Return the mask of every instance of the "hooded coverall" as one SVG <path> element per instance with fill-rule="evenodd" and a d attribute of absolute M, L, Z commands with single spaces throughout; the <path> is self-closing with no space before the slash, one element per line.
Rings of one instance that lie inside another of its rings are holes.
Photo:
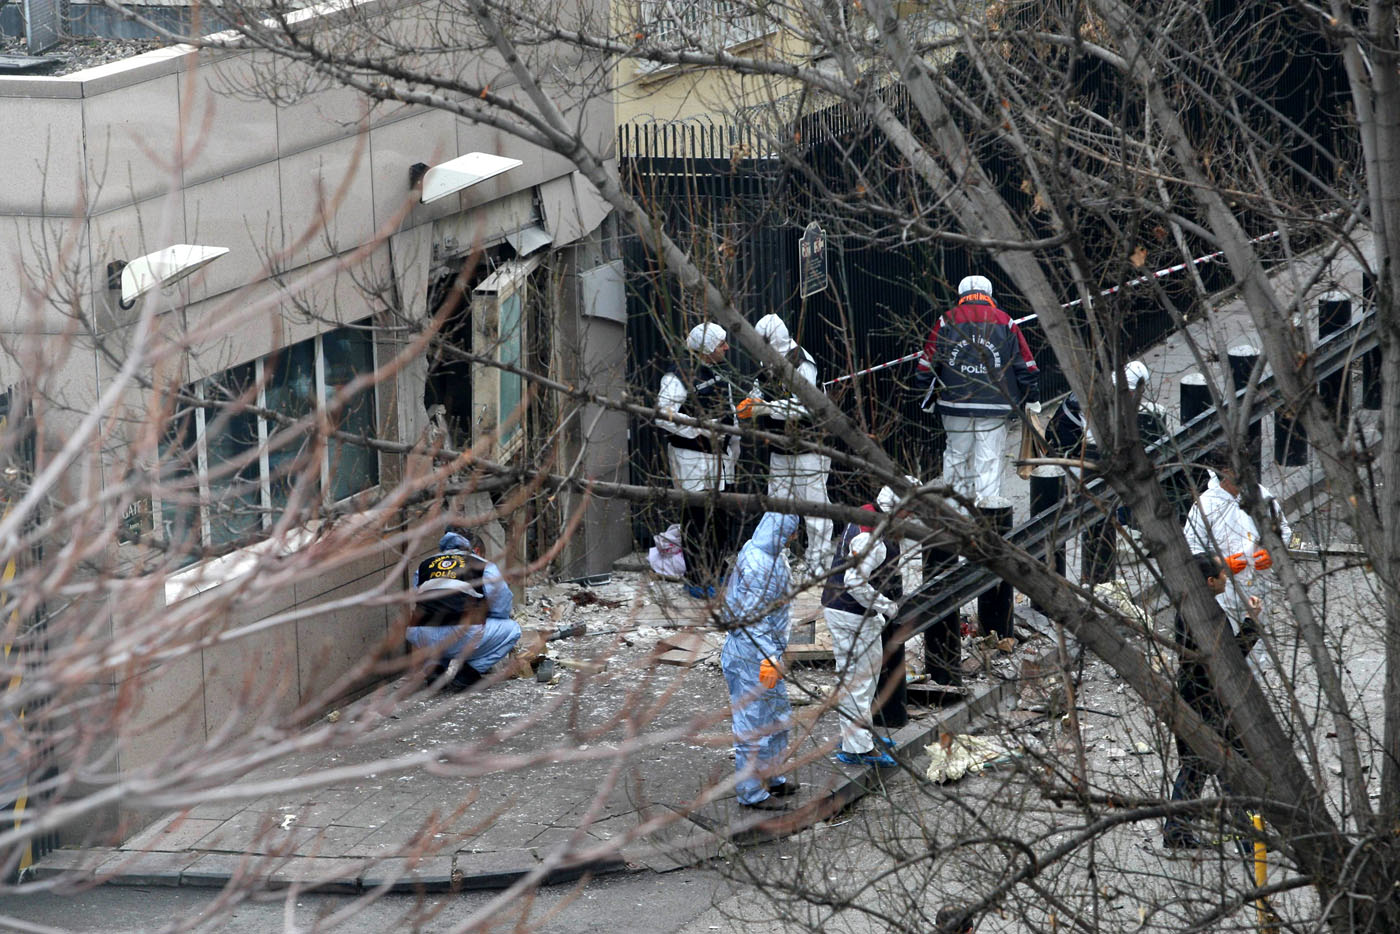
<path fill-rule="evenodd" d="M 841 750 L 856 754 L 872 752 L 874 744 L 869 725 L 873 721 L 883 726 L 898 727 L 907 721 L 904 690 L 905 668 L 903 643 L 894 642 L 899 634 L 893 622 L 898 610 L 898 600 L 921 587 L 922 573 L 919 544 L 909 539 L 888 542 L 874 534 L 876 524 L 896 508 L 899 499 L 890 487 L 880 489 L 875 505 L 862 506 L 873 514 L 868 525 L 848 524 L 836 550 L 832 567 L 842 566 L 844 570 L 830 575 L 822 596 L 823 613 L 833 644 L 833 652 L 842 691 L 837 707 L 841 717 Z M 884 697 L 879 709 L 873 708 L 876 697 Z"/>
<path fill-rule="evenodd" d="M 660 417 L 654 423 L 666 433 L 668 461 L 675 489 L 687 492 L 723 491 L 733 482 L 739 451 L 739 436 L 725 436 Z M 675 366 L 663 375 L 657 399 L 657 408 L 730 425 L 736 424 L 731 384 L 717 368 L 694 360 L 686 369 Z M 712 586 L 721 575 L 725 554 L 731 546 L 729 514 L 709 503 L 685 506 L 682 510 L 682 541 L 686 582 L 696 586 Z"/>
<path fill-rule="evenodd" d="M 770 470 L 767 491 L 772 498 L 801 500 L 824 504 L 829 502 L 827 486 L 831 465 L 829 456 L 801 449 L 790 443 L 771 442 L 769 461 Z M 765 370 L 758 378 L 756 389 L 767 411 L 757 418 L 755 427 L 769 433 L 790 436 L 805 428 L 810 432 L 811 420 L 809 411 L 774 374 Z M 816 361 L 792 339 L 786 326 L 777 315 L 767 315 L 755 325 L 767 342 L 793 366 L 799 378 L 818 388 Z M 821 577 L 829 567 L 834 548 L 832 540 L 833 521 L 822 517 L 808 516 L 804 519 L 807 536 L 805 562 L 809 577 Z"/>
<path fill-rule="evenodd" d="M 738 799 L 741 804 L 753 804 L 769 797 L 768 788 L 782 785 L 786 780 L 779 775 L 786 755 L 791 709 L 783 679 L 772 689 L 764 689 L 759 682 L 760 664 L 766 659 L 780 666 L 789 639 L 791 579 L 785 547 L 799 526 L 798 516 L 765 512 L 753 536 L 740 551 L 724 597 L 724 614 L 733 627 L 725 640 L 721 654 L 722 670 L 730 693 Z"/>
<path fill-rule="evenodd" d="M 1232 575 L 1224 592 L 1216 598 L 1237 635 L 1246 610 L 1249 596 L 1259 596 L 1262 600 L 1267 594 L 1267 585 L 1254 566 L 1254 553 L 1263 547 L 1257 525 L 1236 496 L 1222 488 L 1214 475 L 1187 517 L 1185 532 L 1187 543 L 1193 552 L 1217 554 L 1224 558 L 1242 552 L 1246 562 L 1245 570 Z M 1291 529 L 1270 493 L 1260 485 L 1259 492 L 1261 500 L 1269 503 L 1280 524 L 1280 536 L 1286 544 L 1291 538 Z"/>
<path fill-rule="evenodd" d="M 439 541 L 439 552 L 422 562 L 415 571 L 413 583 L 416 592 L 424 594 L 437 591 L 424 587 L 434 580 L 452 575 L 459 566 L 471 566 L 480 576 L 488 614 L 482 623 L 463 628 L 455 624 L 452 615 L 460 616 L 465 609 L 466 599 L 435 600 L 441 611 L 437 616 L 445 624 L 408 627 L 404 638 L 414 647 L 443 647 L 438 658 L 442 664 L 465 653 L 464 663 L 484 675 L 511 651 L 521 636 L 521 629 L 511 618 L 513 596 L 498 567 L 470 551 L 470 542 L 457 533 L 447 533 Z"/>

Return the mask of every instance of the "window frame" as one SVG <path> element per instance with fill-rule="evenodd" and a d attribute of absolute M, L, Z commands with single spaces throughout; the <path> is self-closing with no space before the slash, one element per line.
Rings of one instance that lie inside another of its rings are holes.
<path fill-rule="evenodd" d="M 517 343 L 519 350 L 518 357 L 512 365 L 525 371 L 529 340 L 530 276 L 541 265 L 538 256 L 506 261 L 472 290 L 472 345 L 478 354 L 489 355 L 496 363 L 504 362 L 505 341 L 500 333 L 505 302 L 518 298 L 519 308 Z M 519 417 L 509 434 L 496 437 L 493 446 L 494 459 L 506 460 L 523 447 L 530 411 L 525 377 L 480 362 L 473 366 L 473 407 L 476 411 L 471 435 L 473 443 L 497 429 L 509 412 L 501 412 L 501 402 L 508 382 L 518 382 Z"/>
<path fill-rule="evenodd" d="M 206 401 L 205 387 L 209 382 L 249 364 L 245 362 L 220 372 L 192 381 L 183 390 L 200 402 L 193 407 L 193 440 L 198 486 L 197 515 L 190 526 L 199 530 L 199 542 L 194 543 L 194 550 L 204 553 L 237 550 L 214 541 L 215 503 L 222 501 L 221 486 L 211 483 L 208 424 L 214 414 L 202 403 Z M 255 531 L 266 532 L 278 519 L 274 514 L 269 439 L 275 431 L 275 421 L 261 414 L 256 414 L 258 488 L 257 505 L 260 515 Z M 366 318 L 311 337 L 314 380 L 312 417 L 323 411 L 327 401 L 325 337 L 339 330 L 362 330 L 371 328 L 372 319 Z M 334 485 L 331 473 L 331 442 L 322 445 L 319 459 L 319 502 L 324 508 L 348 500 L 380 485 L 383 470 L 378 451 L 373 451 L 373 482 L 339 499 L 331 499 Z M 268 365 L 275 353 L 251 360 L 257 393 L 251 404 L 261 412 L 268 412 Z M 377 383 L 365 390 L 373 407 L 371 426 L 377 428 L 381 404 Z M 368 336 L 370 366 L 377 369 L 379 349 L 371 331 Z M 158 499 L 153 504 L 153 515 L 164 515 L 164 503 Z M 168 531 L 162 521 L 161 538 L 169 543 Z M 304 342 L 298 342 L 278 352 L 283 352 Z"/>

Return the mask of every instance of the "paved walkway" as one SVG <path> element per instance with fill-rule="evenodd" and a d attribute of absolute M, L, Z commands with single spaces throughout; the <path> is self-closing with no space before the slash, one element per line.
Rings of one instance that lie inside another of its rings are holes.
<path fill-rule="evenodd" d="M 312 885 L 339 891 L 488 889 L 525 881 L 558 882 L 593 873 L 645 867 L 662 872 L 715 854 L 727 841 L 760 839 L 811 825 L 881 783 L 877 770 L 838 767 L 826 755 L 836 734 L 834 716 L 818 704 L 800 708 L 792 745 L 798 752 L 799 810 L 776 818 L 736 807 L 731 793 L 713 790 L 732 774 L 725 693 L 716 655 L 690 668 L 654 664 L 655 642 L 665 629 L 705 626 L 705 607 L 680 595 L 678 585 L 647 585 L 626 574 L 575 599 L 570 618 L 586 618 L 591 635 L 555 645 L 560 655 L 584 666 L 563 669 L 554 685 L 516 679 L 464 697 L 414 694 L 400 681 L 326 718 L 340 731 L 332 749 L 292 759 L 233 785 L 194 807 L 165 814 L 119 846 L 58 850 L 42 859 L 35 875 L 131 884 L 221 886 L 245 876 L 270 885 Z M 940 732 L 961 732 L 1012 695 L 1009 661 L 978 681 L 970 700 L 942 711 L 926 711 L 894 737 L 911 756 Z M 1152 372 L 1148 394 L 1176 415 L 1180 379 L 1197 365 L 1184 340 L 1176 337 L 1142 356 Z M 1249 322 L 1238 306 L 1226 305 L 1192 330 L 1224 368 L 1226 351 L 1249 333 Z M 1316 481 L 1314 465 L 1282 470 L 1271 463 L 1271 425 L 1266 421 L 1264 482 L 1287 501 Z M 1019 522 L 1027 513 L 1029 487 L 1009 468 L 1020 438 L 1012 432 L 1005 485 Z M 793 672 L 793 695 L 828 691 L 834 677 L 818 668 Z M 815 594 L 805 594 L 796 615 L 815 610 Z M 555 585 L 555 600 L 583 592 Z"/>
<path fill-rule="evenodd" d="M 818 703 L 798 707 L 792 745 L 797 752 L 798 809 L 781 815 L 739 808 L 723 781 L 733 774 L 725 691 L 716 654 L 691 667 L 657 665 L 651 658 L 660 628 L 703 620 L 705 608 L 663 583 L 664 603 L 648 600 L 657 587 L 635 587 L 620 579 L 589 591 L 604 601 L 635 599 L 619 607 L 594 606 L 587 622 L 595 632 L 607 615 L 627 630 L 556 643 L 562 657 L 607 669 L 595 672 L 566 668 L 553 685 L 515 679 L 466 696 L 376 693 L 330 716 L 355 744 L 290 760 L 246 779 L 222 800 L 167 814 L 117 847 L 62 848 L 41 860 L 36 875 L 137 885 L 223 886 L 243 876 L 271 886 L 304 885 L 345 892 L 372 890 L 433 891 L 505 887 L 519 881 L 558 883 L 590 873 L 646 868 L 663 872 L 716 855 L 728 841 L 751 842 L 809 827 L 882 782 L 879 770 L 843 767 L 828 758 L 836 733 L 835 716 Z M 1011 698 L 1015 681 L 996 675 L 976 679 L 972 698 L 946 710 L 914 710 L 917 719 L 894 735 L 909 763 L 939 731 L 964 732 L 977 717 Z M 828 667 L 793 671 L 791 692 L 823 694 L 835 680 Z M 428 772 L 409 765 L 437 748 Z M 349 768 L 360 774 L 327 783 L 323 779 Z M 815 595 L 803 595 L 801 610 L 815 610 Z M 1016 671 L 1008 655 L 1000 671 Z"/>

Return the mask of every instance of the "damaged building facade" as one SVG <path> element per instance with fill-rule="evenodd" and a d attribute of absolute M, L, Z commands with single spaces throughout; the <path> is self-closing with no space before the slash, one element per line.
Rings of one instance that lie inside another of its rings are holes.
<path fill-rule="evenodd" d="M 108 548 L 82 558 L 85 573 L 114 575 L 159 565 L 136 583 L 155 614 L 241 586 L 246 570 L 276 550 L 315 546 L 316 524 L 286 529 L 278 517 L 308 496 L 319 499 L 319 514 L 375 530 L 403 527 L 406 505 L 382 500 L 427 461 L 413 452 L 438 441 L 510 462 L 542 427 L 578 472 L 604 481 L 626 478 L 626 416 L 591 408 L 562 429 L 535 424 L 528 382 L 512 366 L 602 393 L 617 392 L 625 373 L 625 302 L 610 209 L 565 158 L 439 109 L 382 104 L 247 50 L 213 53 L 173 46 L 59 77 L 0 77 L 6 180 L 0 211 L 7 275 L 0 289 L 3 383 L 34 412 L 30 471 L 67 460 L 47 515 L 84 496 L 102 503 L 100 514 L 42 528 L 40 568 L 104 522 L 119 527 Z M 116 740 L 111 773 L 126 775 L 161 761 L 167 751 L 285 715 L 341 688 L 348 673 L 388 637 L 399 608 L 389 599 L 419 556 L 401 543 L 363 547 L 312 579 L 279 580 L 238 595 L 203 645 L 105 676 L 98 688 L 130 707 Z M 335 413 L 339 430 L 385 443 L 380 447 L 331 442 L 322 453 L 318 484 L 282 468 L 302 454 L 297 445 L 269 448 L 280 414 L 303 418 L 360 378 L 379 372 Z M 562 577 L 600 574 L 632 546 L 626 508 L 577 500 L 585 518 L 551 568 Z M 422 171 L 472 153 L 490 157 L 495 171 L 424 203 Z M 82 609 L 89 637 L 119 643 L 128 620 L 110 596 Z M 506 370 L 451 358 L 426 336 L 436 321 Z M 612 104 L 603 97 L 580 105 L 604 152 L 612 135 Z M 100 412 L 106 420 L 99 452 L 64 450 Z M 126 490 L 129 477 L 163 470 L 157 489 L 184 489 L 165 498 Z M 155 430 L 161 450 L 187 452 L 155 466 L 132 453 Z M 233 417 L 177 399 L 217 401 L 216 393 L 248 403 Z M 49 605 L 33 616 L 74 611 Z"/>

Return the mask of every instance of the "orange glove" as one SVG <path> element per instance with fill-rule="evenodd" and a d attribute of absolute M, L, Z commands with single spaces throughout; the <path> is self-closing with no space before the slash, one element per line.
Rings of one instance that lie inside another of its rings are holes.
<path fill-rule="evenodd" d="M 755 405 L 755 399 L 746 397 L 736 405 L 736 414 L 739 419 L 748 419 L 754 417 L 755 413 L 753 410 Z"/>
<path fill-rule="evenodd" d="M 1239 574 L 1245 571 L 1248 566 L 1248 563 L 1243 552 L 1239 552 L 1226 557 L 1225 562 L 1230 571 L 1235 574 Z"/>
<path fill-rule="evenodd" d="M 1272 567 L 1272 559 L 1270 554 L 1264 549 L 1259 549 L 1253 555 L 1254 567 L 1258 570 L 1266 570 Z"/>
<path fill-rule="evenodd" d="M 759 682 L 766 689 L 774 689 L 782 678 L 781 669 L 770 660 L 764 659 L 761 663 L 759 669 Z"/>

